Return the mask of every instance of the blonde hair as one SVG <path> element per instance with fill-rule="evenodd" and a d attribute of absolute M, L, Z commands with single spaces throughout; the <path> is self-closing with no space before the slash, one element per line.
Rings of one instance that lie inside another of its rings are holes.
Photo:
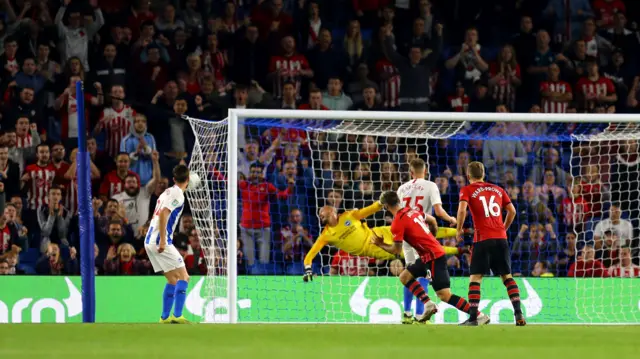
<path fill-rule="evenodd" d="M 123 243 L 119 245 L 117 251 L 117 255 L 120 256 L 122 252 L 125 248 L 127 248 L 131 251 L 132 255 L 135 255 L 136 252 L 135 249 L 131 244 L 127 243 Z"/>
<path fill-rule="evenodd" d="M 360 25 L 357 19 L 350 22 L 349 28 L 353 22 L 358 25 L 357 34 L 358 35 L 352 36 L 349 35 L 349 30 L 347 30 L 343 43 L 345 50 L 348 54 L 350 58 L 355 57 L 353 56 L 361 57 L 363 52 L 364 48 L 361 31 L 360 30 Z"/>

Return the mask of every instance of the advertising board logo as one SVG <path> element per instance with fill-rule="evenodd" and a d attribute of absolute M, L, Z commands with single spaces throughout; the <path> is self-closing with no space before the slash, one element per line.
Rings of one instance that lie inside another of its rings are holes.
<path fill-rule="evenodd" d="M 42 298 L 38 299 L 30 297 L 20 298 L 11 305 L 0 300 L 0 323 L 40 323 L 44 314 L 52 311 L 54 315 L 54 322 L 59 323 L 65 323 L 68 319 L 76 316 L 82 313 L 82 297 L 80 292 L 69 278 L 64 278 L 69 293 L 68 297 L 61 300 L 54 298 Z"/>
<path fill-rule="evenodd" d="M 188 294 L 185 303 L 185 309 L 194 315 L 202 318 L 202 322 L 207 323 L 228 323 L 230 318 L 228 314 L 229 302 L 227 297 L 214 297 L 213 299 L 206 297 L 202 297 L 201 293 L 202 287 L 205 282 L 205 277 L 201 277 Z M 250 309 L 252 303 L 251 299 L 240 299 L 237 301 L 238 309 Z M 215 296 L 215 292 L 211 294 Z"/>

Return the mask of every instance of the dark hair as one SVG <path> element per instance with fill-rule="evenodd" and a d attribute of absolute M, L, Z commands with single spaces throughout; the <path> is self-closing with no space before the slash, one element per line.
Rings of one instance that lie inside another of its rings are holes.
<path fill-rule="evenodd" d="M 61 187 L 57 185 L 52 185 L 49 189 L 49 193 L 52 190 L 58 190 L 62 192 L 62 187 Z"/>
<path fill-rule="evenodd" d="M 382 204 L 390 207 L 394 207 L 399 205 L 400 203 L 400 199 L 398 195 L 395 191 L 387 191 L 383 193 L 383 197 L 384 201 Z"/>
<path fill-rule="evenodd" d="M 125 152 L 119 152 L 115 157 L 116 162 L 119 156 L 120 157 L 122 155 L 128 156 L 126 157 L 129 158 L 129 153 Z"/>
<path fill-rule="evenodd" d="M 112 220 L 109 222 L 109 226 L 113 225 L 117 225 L 121 227 L 122 229 L 123 225 L 122 227 L 122 222 L 119 220 Z"/>
<path fill-rule="evenodd" d="M 257 162 L 255 162 L 250 165 L 250 170 L 254 168 L 258 168 L 262 170 L 265 168 L 264 164 Z"/>
<path fill-rule="evenodd" d="M 288 80 L 283 83 L 283 87 L 287 85 L 290 85 L 294 87 L 294 88 L 296 87 L 295 83 L 289 80 Z"/>
<path fill-rule="evenodd" d="M 140 30 L 141 30 L 146 27 L 151 26 L 155 28 L 155 26 L 154 22 L 150 20 L 145 20 L 147 21 L 142 22 L 140 26 Z"/>
<path fill-rule="evenodd" d="M 180 164 L 176 166 L 173 170 L 173 178 L 175 183 L 181 184 L 187 182 L 189 178 L 189 168 L 185 165 Z"/>
<path fill-rule="evenodd" d="M 17 38 L 13 36 L 7 36 L 4 40 L 3 44 L 5 45 L 12 42 L 16 42 L 17 44 Z"/>
<path fill-rule="evenodd" d="M 41 143 L 36 146 L 36 153 L 38 152 L 41 147 L 47 147 L 45 148 L 50 149 L 49 145 L 45 143 Z"/>
<path fill-rule="evenodd" d="M 248 91 L 250 87 L 244 84 L 236 84 L 235 89 L 233 90 L 238 91 Z"/>

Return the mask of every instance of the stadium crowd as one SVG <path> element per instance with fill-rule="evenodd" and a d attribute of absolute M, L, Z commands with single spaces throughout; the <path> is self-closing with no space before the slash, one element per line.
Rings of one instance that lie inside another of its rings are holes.
<path fill-rule="evenodd" d="M 606 0 L 445 1 L 441 0 L 0 0 L 0 88 L 2 92 L 0 152 L 0 274 L 79 274 L 79 242 L 76 164 L 78 129 L 76 82 L 83 81 L 94 201 L 96 272 L 102 275 L 133 275 L 152 274 L 142 243 L 158 196 L 171 184 L 171 168 L 189 159 L 195 136 L 182 114 L 213 121 L 224 119 L 229 108 L 414 111 L 587 113 L 634 113 L 640 108 L 639 28 L 640 6 L 636 1 Z M 394 137 L 315 133 L 274 123 L 270 126 L 241 125 L 239 162 L 241 206 L 238 259 L 240 274 L 303 274 L 302 259 L 320 233 L 316 209 L 326 204 L 341 210 L 364 207 L 409 179 L 408 162 L 419 157 L 428 162 L 430 177 L 439 187 L 445 210 L 454 216 L 460 188 L 466 184 L 466 165 L 475 159 L 484 162 L 489 180 L 506 188 L 519 213 L 509 233 L 514 274 L 528 276 L 609 276 L 640 277 L 638 231 L 640 224 L 640 160 L 637 140 L 608 141 L 596 146 L 540 138 L 551 130 L 543 123 L 520 124 L 499 122 L 472 139 L 413 140 Z M 221 251 L 207 252 L 187 210 L 173 239 L 192 275 L 222 268 Z M 382 263 L 327 249 L 315 264 L 326 274 L 383 275 L 399 271 L 400 262 Z M 467 254 L 447 258 L 452 275 L 468 275 Z M 382 212 L 366 220 L 371 227 L 391 222 Z M 450 237 L 442 242 L 450 247 L 469 246 L 470 236 L 461 243 Z M 505 134 L 522 138 L 508 141 L 495 139 Z M 206 255 L 217 257 L 212 266 L 205 265 Z M 577 125 L 570 124 L 560 132 L 571 133 Z"/>

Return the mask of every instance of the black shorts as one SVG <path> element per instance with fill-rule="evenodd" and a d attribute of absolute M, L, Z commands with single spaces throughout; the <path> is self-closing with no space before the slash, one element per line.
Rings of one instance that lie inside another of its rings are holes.
<path fill-rule="evenodd" d="M 442 289 L 450 288 L 450 279 L 447 264 L 446 256 L 442 256 L 425 264 L 419 257 L 414 264 L 407 266 L 407 270 L 412 274 L 414 278 L 419 278 L 427 276 L 429 270 L 431 274 L 431 279 L 430 281 L 431 285 L 436 292 Z"/>
<path fill-rule="evenodd" d="M 483 275 L 489 274 L 490 270 L 495 275 L 504 275 L 511 274 L 511 267 L 510 254 L 508 242 L 506 239 L 488 239 L 486 240 L 474 243 L 472 252 L 470 268 L 470 274 L 472 275 L 476 274 Z"/>

